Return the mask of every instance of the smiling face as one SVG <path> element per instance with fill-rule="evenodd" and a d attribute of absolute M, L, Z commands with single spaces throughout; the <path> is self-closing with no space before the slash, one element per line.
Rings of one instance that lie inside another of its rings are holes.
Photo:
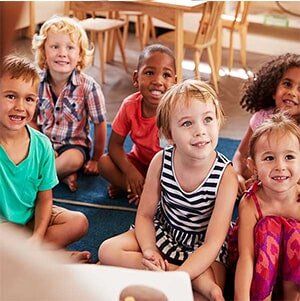
<path fill-rule="evenodd" d="M 54 32 L 49 30 L 45 44 L 45 53 L 47 66 L 50 72 L 51 76 L 55 78 L 63 76 L 68 77 L 76 67 L 80 59 L 80 49 L 78 41 L 78 37 L 75 37 L 73 42 L 70 35 L 62 32 Z"/>
<path fill-rule="evenodd" d="M 287 111 L 290 115 L 295 116 L 300 116 L 300 67 L 293 67 L 288 69 L 280 81 L 278 85 L 275 93 L 273 97 L 275 101 L 276 107 L 283 111 Z"/>
<path fill-rule="evenodd" d="M 160 101 L 163 95 L 171 85 L 173 85 L 176 81 L 174 61 L 168 54 L 161 52 L 157 51 L 150 54 L 146 56 L 139 70 L 134 72 L 133 79 L 134 84 L 139 90 L 143 96 L 143 100 L 146 106 L 151 107 L 155 109 Z"/>
<path fill-rule="evenodd" d="M 183 157 L 198 160 L 206 160 L 215 155 L 215 150 L 218 141 L 219 125 L 216 115 L 216 109 L 212 101 L 210 100 L 206 102 L 192 99 L 190 105 L 191 106 L 178 105 L 171 114 L 170 127 L 170 135 L 171 133 L 170 142 L 176 146 L 176 149 Z"/>
<path fill-rule="evenodd" d="M 258 177 L 262 183 L 264 188 L 276 192 L 284 192 L 296 185 L 300 178 L 300 144 L 298 139 L 294 134 L 282 132 L 274 132 L 263 134 L 257 141 L 255 147 L 255 159 L 249 162 L 253 165 L 252 169 L 256 170 Z"/>
<path fill-rule="evenodd" d="M 18 131 L 22 129 L 31 120 L 34 115 L 37 101 L 37 86 L 31 81 L 26 82 L 21 78 L 13 78 L 13 80 L 9 74 L 4 74 L 0 81 L 0 131 Z"/>

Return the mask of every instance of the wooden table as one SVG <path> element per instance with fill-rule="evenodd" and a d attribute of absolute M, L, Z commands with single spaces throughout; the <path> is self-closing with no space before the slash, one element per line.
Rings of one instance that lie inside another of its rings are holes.
<path fill-rule="evenodd" d="M 121 1 L 111 0 L 102 0 L 100 1 L 74 1 L 70 2 L 70 9 L 84 10 L 87 11 L 119 11 L 123 10 L 132 11 L 140 11 L 152 17 L 154 17 L 174 26 L 175 28 L 175 51 L 176 65 L 178 81 L 182 80 L 182 62 L 184 57 L 183 32 L 184 32 L 183 25 L 183 14 L 187 12 L 201 12 L 202 8 L 202 4 L 207 1 L 193 0 L 125 0 Z"/>

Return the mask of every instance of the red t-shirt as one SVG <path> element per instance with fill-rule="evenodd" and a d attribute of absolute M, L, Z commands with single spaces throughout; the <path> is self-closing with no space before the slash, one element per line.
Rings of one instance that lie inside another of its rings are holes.
<path fill-rule="evenodd" d="M 121 136 L 125 137 L 129 134 L 133 142 L 133 146 L 131 152 L 142 164 L 149 165 L 153 157 L 161 148 L 159 145 L 159 140 L 158 129 L 156 125 L 156 117 L 146 118 L 142 117 L 142 96 L 140 92 L 137 92 L 124 99 L 120 108 L 112 124 L 112 128 L 115 132 Z"/>

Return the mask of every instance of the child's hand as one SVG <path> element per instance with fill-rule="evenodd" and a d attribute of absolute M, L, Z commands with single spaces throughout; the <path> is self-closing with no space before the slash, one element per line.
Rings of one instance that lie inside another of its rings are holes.
<path fill-rule="evenodd" d="M 126 185 L 128 194 L 133 196 L 140 197 L 141 194 L 143 189 L 144 181 L 145 179 L 135 167 L 133 167 L 128 170 L 126 174 Z"/>
<path fill-rule="evenodd" d="M 151 270 L 158 271 L 166 271 L 167 269 L 167 261 L 165 261 L 162 257 L 159 252 L 151 249 L 145 249 L 147 250 L 143 251 L 143 258 L 142 262 L 145 267 Z"/>
<path fill-rule="evenodd" d="M 93 160 L 89 160 L 84 166 L 84 173 L 87 175 L 99 175 L 98 161 Z"/>
<path fill-rule="evenodd" d="M 140 196 L 130 193 L 127 195 L 127 197 L 129 204 L 134 203 L 137 207 L 138 205 L 140 200 Z"/>

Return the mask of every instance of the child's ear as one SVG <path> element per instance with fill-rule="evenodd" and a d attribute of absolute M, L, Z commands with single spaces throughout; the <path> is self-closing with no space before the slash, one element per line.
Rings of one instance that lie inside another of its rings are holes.
<path fill-rule="evenodd" d="M 253 174 L 257 174 L 257 171 L 255 163 L 253 159 L 249 157 L 245 160 L 247 160 L 246 163 L 247 163 L 247 167 L 251 172 Z"/>
<path fill-rule="evenodd" d="M 133 74 L 133 86 L 136 88 L 138 88 L 138 72 L 136 69 Z"/>

